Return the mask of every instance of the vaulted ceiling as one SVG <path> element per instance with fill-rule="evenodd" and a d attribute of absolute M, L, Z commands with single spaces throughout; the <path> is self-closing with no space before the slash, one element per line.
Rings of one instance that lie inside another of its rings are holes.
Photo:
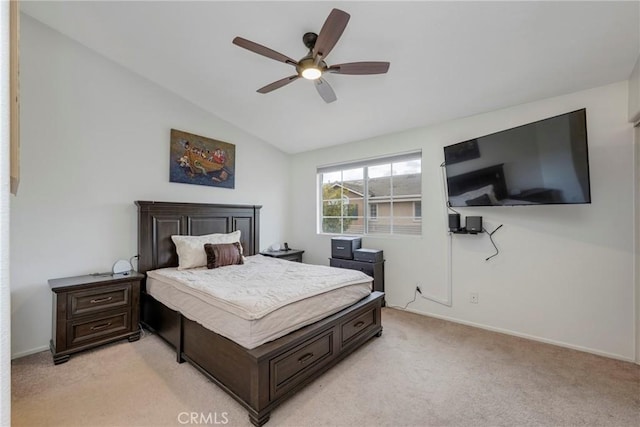
<path fill-rule="evenodd" d="M 140 2 L 94 1 L 22 1 L 21 11 L 229 122 L 291 154 L 441 122 L 628 79 L 640 50 L 640 10 L 638 2 L 483 2 L 364 2 L 299 1 L 295 2 L 144 1 Z M 361 61 L 390 61 L 388 74 L 367 76 L 326 75 L 338 98 L 336 102 L 325 104 L 309 81 L 301 79 L 266 95 L 255 92 L 259 87 L 296 73 L 293 67 L 239 48 L 230 42 L 238 35 L 298 60 L 308 52 L 301 39 L 305 32 L 318 32 L 334 6 L 351 14 L 348 26 L 327 60 L 328 64 Z"/>

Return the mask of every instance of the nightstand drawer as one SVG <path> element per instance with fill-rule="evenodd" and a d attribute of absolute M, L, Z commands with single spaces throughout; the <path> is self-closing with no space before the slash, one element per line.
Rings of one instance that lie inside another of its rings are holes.
<path fill-rule="evenodd" d="M 130 326 L 129 311 L 128 310 L 102 316 L 93 316 L 89 319 L 73 321 L 69 323 L 69 327 L 68 336 L 70 337 L 69 344 L 71 346 L 81 345 L 93 340 L 102 339 L 110 335 L 116 335 L 127 332 Z"/>
<path fill-rule="evenodd" d="M 68 305 L 70 309 L 68 313 L 68 318 L 70 319 L 96 312 L 124 307 L 128 307 L 130 302 L 131 287 L 131 283 L 125 283 L 120 285 L 77 292 L 72 292 L 68 294 Z"/>
<path fill-rule="evenodd" d="M 289 255 L 281 256 L 280 259 L 296 262 L 301 262 L 301 260 L 302 256 L 299 254 L 292 254 L 294 255 Z"/>

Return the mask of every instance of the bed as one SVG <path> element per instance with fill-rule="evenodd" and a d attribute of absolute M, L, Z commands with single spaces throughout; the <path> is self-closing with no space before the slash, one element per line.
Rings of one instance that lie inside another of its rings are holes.
<path fill-rule="evenodd" d="M 155 332 L 176 350 L 177 361 L 190 363 L 234 398 L 248 410 L 250 422 L 259 427 L 268 421 L 272 410 L 331 367 L 372 338 L 382 334 L 381 311 L 383 292 L 374 292 L 337 312 L 276 339 L 249 349 L 204 327 L 177 311 L 160 302 L 147 293 L 145 280 L 142 287 L 141 317 L 143 326 Z M 244 255 L 249 258 L 259 252 L 260 205 L 225 205 L 138 201 L 138 238 L 139 256 L 138 269 L 141 273 L 178 266 L 178 260 L 175 247 L 171 239 L 172 235 L 198 236 L 213 233 L 227 233 L 240 230 Z"/>

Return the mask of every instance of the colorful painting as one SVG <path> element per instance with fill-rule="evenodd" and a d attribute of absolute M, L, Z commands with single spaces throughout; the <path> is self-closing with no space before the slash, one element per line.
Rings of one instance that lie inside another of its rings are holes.
<path fill-rule="evenodd" d="M 173 129 L 171 133 L 170 154 L 170 182 L 186 183 L 190 184 L 203 185 L 233 189 L 235 185 L 235 145 Z"/>

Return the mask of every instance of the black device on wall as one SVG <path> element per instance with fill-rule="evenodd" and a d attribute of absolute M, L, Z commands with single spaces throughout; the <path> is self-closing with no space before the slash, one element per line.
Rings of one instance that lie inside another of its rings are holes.
<path fill-rule="evenodd" d="M 482 218 L 482 216 L 467 216 L 466 219 L 465 227 L 467 232 L 471 234 L 475 234 L 480 233 L 483 231 Z"/>
<path fill-rule="evenodd" d="M 505 206 L 547 204 L 584 204 L 591 203 L 587 137 L 586 109 L 582 109 L 444 147 L 445 167 L 449 207 L 477 206 Z"/>
<path fill-rule="evenodd" d="M 463 227 L 460 226 L 460 214 L 456 213 L 453 214 L 449 214 L 449 232 L 457 234 L 476 234 L 484 232 L 483 225 L 482 216 L 467 216 L 465 219 L 465 226 Z"/>
<path fill-rule="evenodd" d="M 456 232 L 460 230 L 460 214 L 456 213 L 454 213 L 448 215 L 448 219 L 449 229 L 450 232 Z"/>

